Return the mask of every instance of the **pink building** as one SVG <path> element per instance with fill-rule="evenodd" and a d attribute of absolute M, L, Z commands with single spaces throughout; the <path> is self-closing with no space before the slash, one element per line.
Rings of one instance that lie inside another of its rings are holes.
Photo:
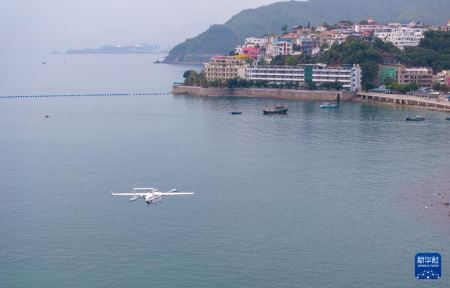
<path fill-rule="evenodd" d="M 258 47 L 243 47 L 242 49 L 242 53 L 250 57 L 251 58 L 256 59 L 260 53 L 260 48 Z"/>

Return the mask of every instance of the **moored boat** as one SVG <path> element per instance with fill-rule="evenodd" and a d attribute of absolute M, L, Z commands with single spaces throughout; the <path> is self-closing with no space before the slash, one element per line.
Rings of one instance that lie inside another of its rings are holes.
<path fill-rule="evenodd" d="M 229 113 L 232 115 L 239 115 L 243 113 L 240 111 L 233 111 Z"/>
<path fill-rule="evenodd" d="M 328 102 L 324 102 L 326 103 L 322 103 L 320 106 L 320 108 L 325 109 L 332 109 L 337 108 L 337 104 L 336 103 Z"/>
<path fill-rule="evenodd" d="M 421 121 L 425 121 L 425 118 L 421 116 L 415 116 L 413 117 L 409 117 L 405 120 L 408 121 L 417 121 L 415 122 Z"/>
<path fill-rule="evenodd" d="M 287 114 L 288 110 L 288 107 L 283 105 L 278 105 L 280 106 L 276 106 L 265 108 L 263 109 L 263 113 L 266 114 Z"/>

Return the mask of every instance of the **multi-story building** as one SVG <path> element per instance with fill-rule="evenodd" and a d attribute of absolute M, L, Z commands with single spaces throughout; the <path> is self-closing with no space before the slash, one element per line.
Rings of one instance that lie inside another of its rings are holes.
<path fill-rule="evenodd" d="M 398 69 L 397 65 L 380 65 L 379 68 L 379 84 L 383 85 L 387 83 L 388 82 L 396 82 L 397 80 L 397 73 Z"/>
<path fill-rule="evenodd" d="M 318 37 L 312 36 L 300 36 L 297 41 L 297 44 L 300 49 L 301 52 L 305 54 L 316 54 L 312 52 L 317 52 L 317 48 L 320 48 L 320 40 Z"/>
<path fill-rule="evenodd" d="M 239 59 L 233 56 L 214 56 L 209 62 L 204 64 L 204 68 L 203 70 L 205 74 L 207 80 L 230 79 L 238 77 L 238 71 L 239 67 L 242 67 L 246 63 L 241 59 Z"/>
<path fill-rule="evenodd" d="M 242 53 L 250 58 L 257 59 L 260 53 L 261 49 L 262 48 L 256 47 L 243 47 L 242 49 Z"/>
<path fill-rule="evenodd" d="M 442 85 L 448 85 L 446 86 L 450 87 L 450 70 L 444 70 L 436 74 L 434 81 Z"/>
<path fill-rule="evenodd" d="M 267 48 L 266 53 L 268 56 L 273 57 L 280 55 L 291 55 L 293 52 L 293 43 L 291 39 L 288 39 L 280 38 L 275 40 L 274 40 L 268 44 Z"/>
<path fill-rule="evenodd" d="M 361 89 L 361 69 L 359 65 L 349 65 L 338 67 L 329 67 L 324 64 L 302 64 L 304 65 L 292 66 L 251 66 L 239 68 L 242 72 L 239 73 L 244 75 L 245 79 L 257 81 L 257 80 L 280 83 L 292 82 L 300 85 L 304 85 L 308 82 L 311 82 L 317 85 L 324 83 L 332 83 L 336 82 L 341 83 L 344 89 L 354 91 Z"/>
<path fill-rule="evenodd" d="M 433 83 L 433 71 L 431 68 L 421 67 L 413 67 L 409 68 L 399 64 L 397 74 L 397 82 L 401 84 L 409 84 L 414 83 L 421 87 L 431 87 Z"/>
<path fill-rule="evenodd" d="M 351 34 L 351 32 L 347 30 L 340 29 L 337 29 L 329 31 L 328 35 L 327 43 L 330 45 L 328 46 L 332 46 L 336 44 L 342 44 Z"/>
<path fill-rule="evenodd" d="M 431 30 L 436 31 L 450 31 L 450 19 L 449 19 L 447 24 L 445 25 L 430 25 L 427 27 Z"/>
<path fill-rule="evenodd" d="M 383 24 L 379 24 L 371 17 L 369 17 L 367 21 L 367 24 L 354 24 L 353 26 L 353 30 L 358 33 L 361 33 L 362 35 L 369 36 L 373 35 L 376 30 L 384 29 L 387 26 Z"/>
<path fill-rule="evenodd" d="M 424 33 L 426 29 L 422 27 L 413 27 L 406 25 L 394 24 L 390 24 L 389 26 L 382 29 L 375 30 L 374 35 L 379 38 L 385 42 L 389 42 L 393 44 L 399 48 L 399 49 L 403 50 L 407 47 L 414 47 L 419 45 L 420 40 L 424 38 Z"/>
<path fill-rule="evenodd" d="M 262 38 L 254 37 L 250 37 L 245 39 L 245 45 L 252 44 L 256 46 L 263 47 L 265 47 L 268 43 L 268 38 L 264 37 Z"/>

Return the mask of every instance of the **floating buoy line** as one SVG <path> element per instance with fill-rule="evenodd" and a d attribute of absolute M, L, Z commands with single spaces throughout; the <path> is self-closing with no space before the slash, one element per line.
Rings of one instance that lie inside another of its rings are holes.
<path fill-rule="evenodd" d="M 168 92 L 151 92 L 135 93 L 129 92 L 127 93 L 84 93 L 62 94 L 53 94 L 31 95 L 6 95 L 0 96 L 0 99 L 5 99 L 28 98 L 44 98 L 65 97 L 106 97 L 129 96 L 150 96 L 165 95 L 169 95 L 172 93 Z"/>

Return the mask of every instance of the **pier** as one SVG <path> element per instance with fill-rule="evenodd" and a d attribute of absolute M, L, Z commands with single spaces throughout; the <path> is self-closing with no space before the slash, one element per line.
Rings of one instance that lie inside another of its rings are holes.
<path fill-rule="evenodd" d="M 28 98 L 43 98 L 66 97 L 107 97 L 130 96 L 150 96 L 165 95 L 169 95 L 171 92 L 127 92 L 125 93 L 76 93 L 56 94 L 52 94 L 30 95 L 0 95 L 0 99 L 7 99 Z"/>
<path fill-rule="evenodd" d="M 396 105 L 413 106 L 417 106 L 430 109 L 439 110 L 450 111 L 450 101 L 441 100 L 415 96 L 398 94 L 389 94 L 369 92 L 358 92 L 357 97 L 361 100 L 374 102 L 385 103 Z"/>

